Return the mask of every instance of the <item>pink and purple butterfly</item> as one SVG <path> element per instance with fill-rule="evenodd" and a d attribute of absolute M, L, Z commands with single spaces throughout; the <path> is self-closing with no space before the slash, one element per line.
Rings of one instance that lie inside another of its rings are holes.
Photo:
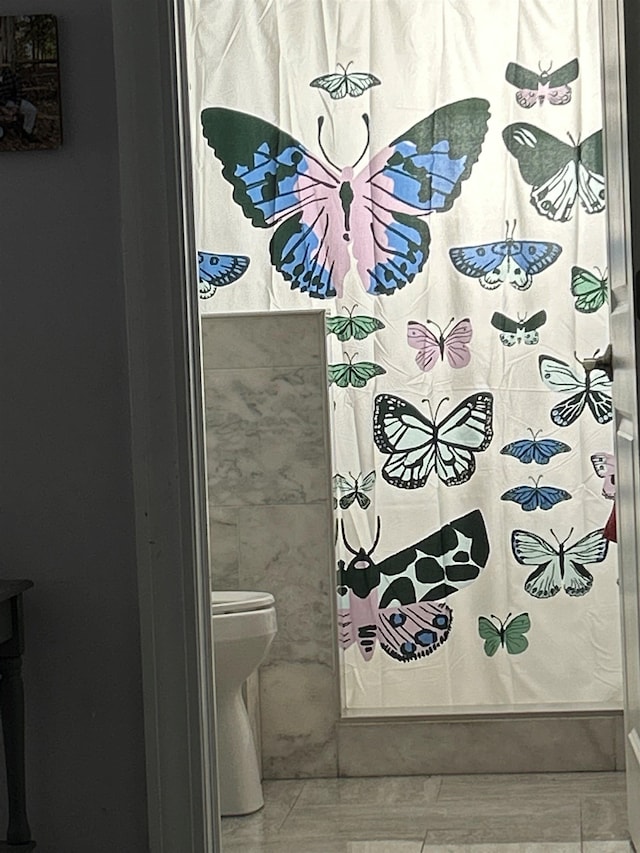
<path fill-rule="evenodd" d="M 364 661 L 371 660 L 377 642 L 389 656 L 404 662 L 415 660 L 430 654 L 440 647 L 448 637 L 453 622 L 451 608 L 443 602 L 421 602 L 396 607 L 378 608 L 378 590 L 372 590 L 363 600 L 351 593 L 349 607 L 345 609 L 338 609 L 339 647 L 346 650 L 356 642 Z"/>
<path fill-rule="evenodd" d="M 563 105 L 570 102 L 572 95 L 569 84 L 579 76 L 579 63 L 577 57 L 555 71 L 551 72 L 551 66 L 544 70 L 539 66 L 539 74 L 512 62 L 508 64 L 505 75 L 507 81 L 519 90 L 515 95 L 517 103 L 522 107 L 528 109 L 538 103 L 541 107 L 546 99 L 550 105 Z"/>
<path fill-rule="evenodd" d="M 602 495 L 608 499 L 614 499 L 615 495 L 615 458 L 614 454 L 607 452 L 602 452 L 591 455 L 591 460 L 595 473 L 604 480 L 602 491 Z"/>
<path fill-rule="evenodd" d="M 455 318 L 452 318 L 444 329 L 430 319 L 427 323 L 433 325 L 439 331 L 437 335 L 423 324 L 416 321 L 409 321 L 407 325 L 407 342 L 410 347 L 418 350 L 416 357 L 416 363 L 422 371 L 427 372 L 431 370 L 439 360 L 446 360 L 452 368 L 460 369 L 468 365 L 471 355 L 468 346 L 473 334 L 472 326 L 468 317 L 460 320 L 448 331 Z"/>
<path fill-rule="evenodd" d="M 318 120 L 318 143 L 326 161 L 310 153 L 300 142 L 277 127 L 257 117 L 224 108 L 205 108 L 201 115 L 204 136 L 222 164 L 222 175 L 233 186 L 233 199 L 256 228 L 276 228 L 270 243 L 270 261 L 292 287 L 320 299 L 342 296 L 344 280 L 351 266 L 351 249 L 365 291 L 373 295 L 390 294 L 405 286 L 422 270 L 429 253 L 430 233 L 424 217 L 435 211 L 449 211 L 480 154 L 488 123 L 489 105 L 486 100 L 472 98 L 445 105 L 404 132 L 378 153 L 356 176 L 354 170 L 369 146 L 369 118 L 363 115 L 368 137 L 364 152 L 354 166 L 340 169 L 327 158 L 321 143 L 322 116 Z"/>

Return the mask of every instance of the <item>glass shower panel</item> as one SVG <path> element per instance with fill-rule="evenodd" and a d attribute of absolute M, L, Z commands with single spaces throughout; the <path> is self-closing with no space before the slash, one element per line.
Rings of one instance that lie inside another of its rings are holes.
<path fill-rule="evenodd" d="M 345 714 L 455 713 L 498 710 L 619 708 L 622 704 L 617 559 L 605 529 L 614 497 L 611 381 L 605 372 L 582 364 L 609 343 L 598 0 L 411 0 L 189 0 L 187 8 L 201 313 L 326 309 L 334 475 L 337 614 L 343 705 Z"/>

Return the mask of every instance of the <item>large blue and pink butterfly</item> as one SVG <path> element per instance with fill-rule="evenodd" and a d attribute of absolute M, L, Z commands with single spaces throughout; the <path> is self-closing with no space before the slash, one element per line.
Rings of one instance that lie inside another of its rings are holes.
<path fill-rule="evenodd" d="M 351 266 L 350 247 L 363 285 L 368 294 L 390 294 L 408 284 L 422 269 L 429 255 L 430 231 L 423 218 L 434 211 L 449 211 L 478 158 L 487 129 L 489 102 L 473 98 L 443 106 L 407 130 L 381 151 L 356 175 L 353 167 L 339 169 L 325 156 L 326 162 L 310 153 L 300 142 L 277 127 L 257 117 L 224 108 L 207 108 L 200 114 L 205 138 L 223 165 L 222 174 L 233 187 L 233 197 L 251 223 L 258 228 L 277 227 L 269 245 L 271 262 L 293 288 L 319 299 L 342 296 L 344 279 Z M 324 155 L 320 138 L 323 120 L 318 118 L 318 142 Z M 369 120 L 365 114 L 364 120 L 369 133 Z"/>

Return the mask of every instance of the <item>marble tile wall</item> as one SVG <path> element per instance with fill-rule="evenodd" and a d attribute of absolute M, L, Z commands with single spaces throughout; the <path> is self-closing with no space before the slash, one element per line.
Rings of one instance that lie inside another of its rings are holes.
<path fill-rule="evenodd" d="M 279 630 L 267 659 L 259 671 L 259 715 L 253 685 L 247 689 L 251 714 L 261 718 L 260 736 L 264 777 L 271 778 L 336 776 L 337 772 L 336 726 L 338 715 L 338 685 L 333 639 L 330 579 L 332 560 L 331 476 L 327 410 L 324 311 L 269 314 L 216 315 L 202 319 L 212 582 L 213 589 L 264 589 L 275 596 Z"/>
<path fill-rule="evenodd" d="M 617 712 L 597 714 L 567 714 L 504 715 L 491 718 L 438 720 L 342 720 L 338 727 L 339 775 L 344 777 L 471 773 L 532 773 L 624 770 L 624 754 L 619 745 L 624 738 L 622 714 Z"/>

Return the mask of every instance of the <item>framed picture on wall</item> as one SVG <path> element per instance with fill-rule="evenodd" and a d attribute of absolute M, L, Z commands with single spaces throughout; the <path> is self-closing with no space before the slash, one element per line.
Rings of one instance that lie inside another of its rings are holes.
<path fill-rule="evenodd" d="M 57 26 L 56 16 L 51 15 L 21 15 L 17 16 L 0 16 L 0 151 L 16 151 L 57 148 L 62 142 Z"/>

